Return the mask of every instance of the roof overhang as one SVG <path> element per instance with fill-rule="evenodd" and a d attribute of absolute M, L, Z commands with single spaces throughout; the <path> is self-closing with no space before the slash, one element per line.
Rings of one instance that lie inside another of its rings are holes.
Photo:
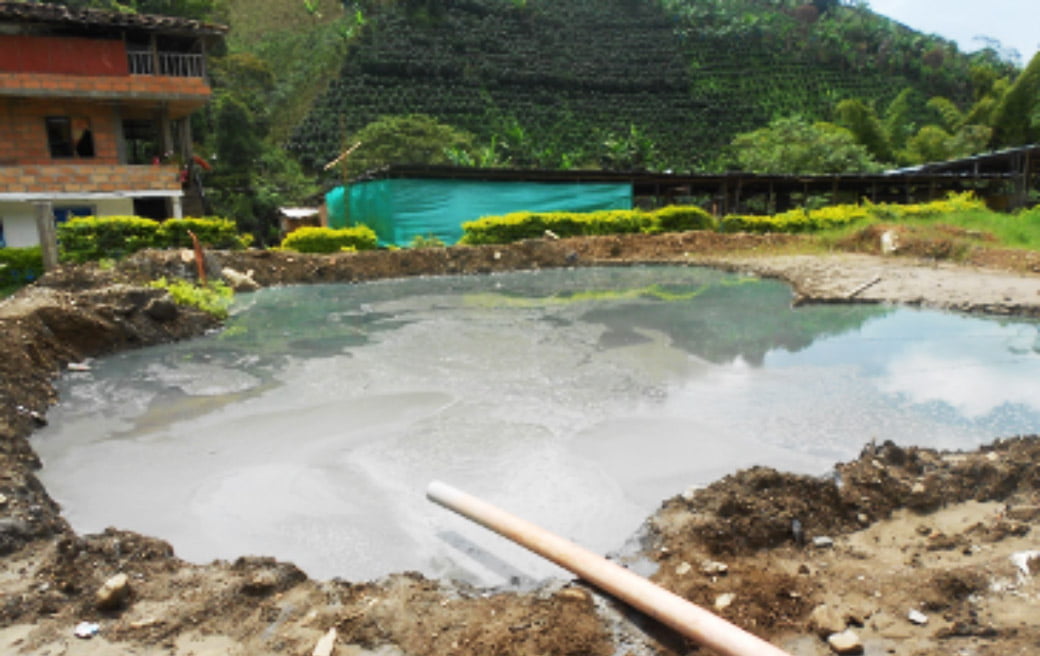
<path fill-rule="evenodd" d="M 230 30 L 227 26 L 178 17 L 131 13 L 94 9 L 74 9 L 58 4 L 30 2 L 0 2 L 0 22 L 30 23 L 69 27 L 122 29 L 182 36 L 211 37 L 222 37 Z"/>
<path fill-rule="evenodd" d="M 0 201 L 15 202 L 38 202 L 76 200 L 92 200 L 165 197 L 173 198 L 183 196 L 183 190 L 127 190 L 125 191 L 93 192 L 22 192 L 0 193 Z"/>

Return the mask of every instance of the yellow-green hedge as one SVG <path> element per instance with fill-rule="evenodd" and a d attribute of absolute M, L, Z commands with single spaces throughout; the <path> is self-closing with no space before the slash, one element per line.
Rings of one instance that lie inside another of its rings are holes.
<path fill-rule="evenodd" d="M 104 217 L 75 217 L 57 227 L 57 234 L 63 259 L 68 261 L 83 262 L 108 258 L 117 259 L 145 248 L 160 248 L 189 247 L 192 242 L 186 233 L 193 230 L 204 246 L 212 248 L 235 249 L 247 247 L 250 237 L 239 235 L 232 221 L 216 217 L 202 218 L 169 219 L 163 222 L 135 216 L 108 216 Z"/>
<path fill-rule="evenodd" d="M 710 214 L 698 207 L 667 207 L 651 212 L 636 210 L 607 210 L 584 213 L 574 212 L 518 212 L 500 216 L 489 216 L 463 224 L 462 244 L 487 244 L 508 243 L 524 239 L 544 237 L 547 230 L 561 238 L 581 236 L 616 234 L 666 232 L 714 228 L 714 221 Z"/>
<path fill-rule="evenodd" d="M 724 232 L 776 232 L 793 233 L 810 232 L 839 227 L 864 220 L 881 221 L 934 217 L 961 211 L 985 209 L 985 204 L 971 192 L 959 194 L 951 194 L 944 200 L 909 205 L 891 204 L 874 204 L 866 201 L 861 205 L 836 205 L 813 210 L 796 209 L 772 216 L 744 215 L 728 215 L 721 220 L 720 229 Z"/>
<path fill-rule="evenodd" d="M 302 227 L 288 234 L 281 244 L 281 248 L 306 253 L 331 253 L 343 251 L 362 250 L 369 250 L 377 247 L 377 237 L 374 231 L 366 226 L 358 226 L 349 228 L 338 229 L 318 227 Z"/>

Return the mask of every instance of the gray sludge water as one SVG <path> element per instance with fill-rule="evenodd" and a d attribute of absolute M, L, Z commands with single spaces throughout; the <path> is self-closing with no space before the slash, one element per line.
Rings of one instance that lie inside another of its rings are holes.
<path fill-rule="evenodd" d="M 442 479 L 604 554 L 618 548 L 666 498 L 748 466 L 763 465 L 826 476 L 835 462 L 852 458 L 871 440 L 945 448 L 969 448 L 1002 436 L 1040 432 L 1040 341 L 1036 322 L 990 320 L 883 306 L 790 306 L 791 291 L 782 284 L 682 266 L 590 269 L 269 289 L 243 297 L 224 332 L 189 342 L 126 353 L 95 361 L 91 371 L 66 374 L 60 384 L 62 403 L 49 413 L 50 425 L 32 439 L 44 463 L 42 479 L 80 533 L 116 526 L 168 539 L 181 557 L 200 562 L 255 553 L 291 560 L 314 577 L 364 580 L 406 570 L 489 585 L 562 575 L 555 566 L 424 500 L 425 485 Z"/>

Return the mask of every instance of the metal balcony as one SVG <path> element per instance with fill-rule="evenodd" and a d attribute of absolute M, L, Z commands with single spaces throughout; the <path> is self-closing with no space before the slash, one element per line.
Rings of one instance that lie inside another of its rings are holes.
<path fill-rule="evenodd" d="M 154 75 L 176 77 L 205 77 L 205 67 L 204 56 L 200 54 L 143 51 L 128 51 L 129 67 L 130 75 Z"/>

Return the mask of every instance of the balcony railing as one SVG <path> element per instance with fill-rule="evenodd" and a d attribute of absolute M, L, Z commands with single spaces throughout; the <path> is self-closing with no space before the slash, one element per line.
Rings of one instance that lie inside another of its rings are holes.
<path fill-rule="evenodd" d="M 128 51 L 129 67 L 131 75 L 156 75 L 176 77 L 205 77 L 204 58 L 202 54 L 177 53 L 161 52 L 155 53 L 143 50 L 141 51 Z"/>

